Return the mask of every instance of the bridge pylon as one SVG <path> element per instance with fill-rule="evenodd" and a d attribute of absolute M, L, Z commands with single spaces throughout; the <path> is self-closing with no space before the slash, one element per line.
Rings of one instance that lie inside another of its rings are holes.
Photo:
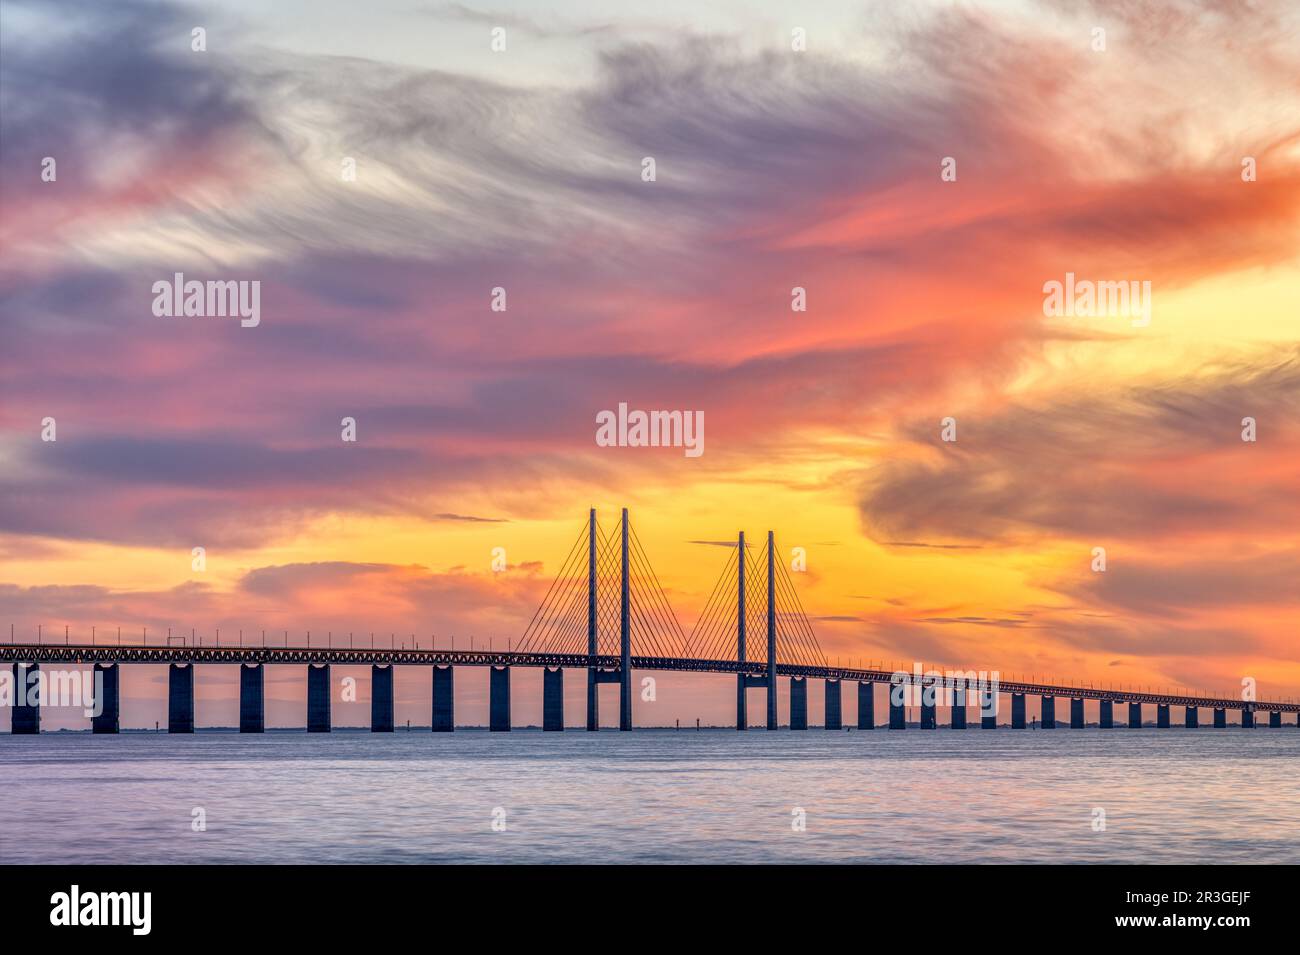
<path fill-rule="evenodd" d="M 587 673 L 586 729 L 599 730 L 599 690 L 601 683 L 619 684 L 619 729 L 625 731 L 633 728 L 632 664 L 635 657 L 675 659 L 687 656 L 687 640 L 630 522 L 628 509 L 622 508 L 618 526 L 608 534 L 603 533 L 593 507 L 570 553 L 516 648 L 521 653 L 547 653 L 585 656 Z"/>

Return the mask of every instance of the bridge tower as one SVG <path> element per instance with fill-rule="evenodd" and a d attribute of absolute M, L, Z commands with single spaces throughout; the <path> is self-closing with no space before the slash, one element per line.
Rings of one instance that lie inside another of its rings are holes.
<path fill-rule="evenodd" d="M 746 661 L 746 582 L 745 537 L 743 529 L 738 535 L 737 545 L 739 558 L 737 562 L 737 662 L 743 665 Z M 739 732 L 747 729 L 747 690 L 749 683 L 748 674 L 742 670 L 737 675 L 737 708 L 736 727 Z"/>
<path fill-rule="evenodd" d="M 606 534 L 599 525 L 594 507 L 542 602 L 515 648 L 518 654 L 536 654 L 550 658 L 540 665 L 554 671 L 560 666 L 587 667 L 587 731 L 598 731 L 600 684 L 619 684 L 619 729 L 625 732 L 633 728 L 633 661 L 646 658 L 675 661 L 686 656 L 687 640 L 631 523 L 628 508 L 622 508 L 619 525 Z M 552 728 L 562 728 L 562 676 L 556 672 L 543 687 L 545 712 L 549 695 Z M 727 657 L 734 651 L 729 638 Z"/>
<path fill-rule="evenodd" d="M 768 580 L 767 623 L 767 687 L 768 691 L 767 708 L 767 729 L 773 731 L 777 729 L 777 697 L 776 693 L 777 671 L 777 646 L 774 541 L 774 532 L 769 529 L 767 538 Z"/>
<path fill-rule="evenodd" d="M 764 617 L 767 634 L 767 654 L 765 672 L 761 674 L 748 673 L 744 668 L 737 675 L 737 730 L 747 729 L 747 690 L 753 688 L 765 689 L 767 693 L 767 728 L 774 731 L 777 727 L 776 693 L 776 586 L 773 550 L 773 532 L 768 531 L 768 569 L 767 603 Z M 737 548 L 736 661 L 742 665 L 748 662 L 747 643 L 751 593 L 748 589 L 746 567 L 748 560 L 744 531 L 738 533 Z"/>
<path fill-rule="evenodd" d="M 597 565 L 597 542 L 596 511 L 593 507 L 589 513 L 588 548 L 587 637 L 587 653 L 590 658 L 597 655 L 597 590 L 598 586 Z M 587 730 L 592 732 L 599 730 L 599 668 L 589 665 L 588 670 L 587 705 Z"/>
<path fill-rule="evenodd" d="M 628 533 L 628 508 L 623 508 L 621 524 L 621 577 L 620 624 L 620 731 L 630 731 L 632 727 L 630 621 L 630 590 Z"/>

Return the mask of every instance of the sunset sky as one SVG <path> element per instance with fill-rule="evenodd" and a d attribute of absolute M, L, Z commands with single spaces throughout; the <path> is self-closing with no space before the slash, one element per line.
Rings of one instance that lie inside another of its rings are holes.
<path fill-rule="evenodd" d="M 0 19 L 0 617 L 19 637 L 162 634 L 360 634 L 505 644 L 519 638 L 593 506 L 609 528 L 623 505 L 688 633 L 728 558 L 713 542 L 774 530 L 784 558 L 804 547 L 808 571 L 792 576 L 829 660 L 979 667 L 1064 681 L 1198 688 L 1233 696 L 1253 676 L 1263 698 L 1300 697 L 1300 11 L 1296 3 L 714 3 L 456 3 L 227 0 L 216 4 L 6 0 Z M 597 447 L 596 414 L 619 406 L 703 411 L 706 449 Z M 156 317 L 152 285 L 181 271 L 187 279 L 261 281 L 260 325 L 219 317 Z M 1120 315 L 1046 317 L 1043 285 L 1066 278 L 1152 283 L 1150 325 Z M 664 675 L 638 723 L 727 722 L 735 710 L 732 678 Z M 164 668 L 138 667 L 123 677 L 123 725 L 166 723 Z M 236 668 L 199 670 L 199 723 L 235 722 Z M 268 724 L 302 726 L 306 684 L 297 668 L 277 668 L 268 685 Z M 428 673 L 399 671 L 397 721 L 429 722 Z M 487 674 L 458 671 L 458 721 L 486 719 Z M 540 722 L 540 673 L 517 675 L 516 723 Z M 369 707 L 335 707 L 336 723 L 365 724 Z M 568 683 L 570 723 L 581 721 L 581 678 Z M 791 311 L 793 288 L 807 289 L 807 311 Z M 357 442 L 341 440 L 342 418 L 356 419 Z M 944 418 L 956 418 L 957 441 L 940 439 Z"/>

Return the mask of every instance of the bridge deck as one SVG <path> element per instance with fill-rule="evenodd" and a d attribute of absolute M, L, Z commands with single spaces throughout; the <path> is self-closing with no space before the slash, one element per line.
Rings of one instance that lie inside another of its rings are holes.
<path fill-rule="evenodd" d="M 137 664 L 189 663 L 222 664 L 290 664 L 507 666 L 617 669 L 621 659 L 616 655 L 565 654 L 515 651 L 312 647 L 149 646 L 135 645 L 34 644 L 0 644 L 0 663 L 75 664 L 110 663 Z M 1257 712 L 1300 712 L 1300 701 L 1245 701 L 1233 698 L 1198 697 L 1125 690 L 1018 682 L 998 679 L 998 692 L 1008 693 L 1210 708 L 1241 709 L 1247 706 Z M 669 657 L 631 656 L 633 670 L 766 674 L 765 663 Z M 891 683 L 893 671 L 809 665 L 777 664 L 778 676 L 884 683 Z"/>

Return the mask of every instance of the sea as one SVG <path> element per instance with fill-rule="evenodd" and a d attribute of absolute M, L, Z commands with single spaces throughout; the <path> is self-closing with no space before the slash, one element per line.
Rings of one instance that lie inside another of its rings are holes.
<path fill-rule="evenodd" d="M 465 728 L 449 734 L 399 728 L 396 733 L 272 731 L 259 736 L 208 730 L 189 735 L 131 731 L 113 737 L 67 732 L 0 738 L 0 863 L 730 863 L 1300 863 L 1300 728 L 1277 728 L 980 730 L 754 731 L 680 729 L 548 733 L 524 728 L 505 734 Z"/>

